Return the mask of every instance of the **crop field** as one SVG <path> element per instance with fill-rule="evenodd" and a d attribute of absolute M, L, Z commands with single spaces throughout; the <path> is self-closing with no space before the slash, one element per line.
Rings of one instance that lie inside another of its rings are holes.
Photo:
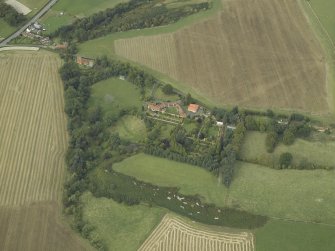
<path fill-rule="evenodd" d="M 248 232 L 232 233 L 221 231 L 215 231 L 206 229 L 195 225 L 196 224 L 191 225 L 184 222 L 178 218 L 168 215 L 166 215 L 161 222 L 139 249 L 138 251 L 158 251 L 163 250 L 198 251 L 202 250 L 213 251 L 221 250 L 234 251 L 254 251 L 254 246 L 253 235 Z"/>
<path fill-rule="evenodd" d="M 64 112 L 63 89 L 61 80 L 58 74 L 58 69 L 62 63 L 56 54 L 44 52 L 31 52 L 9 53 L 2 52 L 0 56 L 0 145 L 0 241 L 0 250 L 47 250 L 53 242 L 62 242 L 54 246 L 56 250 L 64 250 L 65 245 L 69 244 L 72 250 L 80 250 L 85 249 L 79 242 L 77 237 L 73 234 L 69 234 L 70 229 L 61 223 L 60 208 L 61 191 L 65 172 L 64 156 L 67 144 L 66 121 Z"/>
<path fill-rule="evenodd" d="M 331 167 L 335 167 L 335 158 L 334 154 L 335 148 L 335 142 L 333 141 L 324 142 L 318 141 L 308 141 L 300 139 L 296 139 L 295 143 L 293 145 L 287 146 L 283 144 L 279 144 L 275 149 L 274 153 L 267 153 L 265 145 L 266 133 L 254 132 L 248 132 L 241 149 L 240 155 L 243 160 L 250 162 L 262 164 L 271 166 L 271 163 L 278 163 L 279 158 L 280 154 L 286 152 L 290 152 L 293 156 L 293 164 L 299 165 L 300 161 L 305 160 L 315 164 Z"/>
<path fill-rule="evenodd" d="M 326 85 L 326 60 L 320 44 L 312 29 L 309 25 L 298 2 L 289 0 L 277 1 L 260 0 L 247 2 L 242 0 L 232 1 L 222 0 L 223 10 L 211 18 L 204 20 L 173 33 L 116 40 L 114 44 L 116 54 L 120 56 L 142 64 L 167 75 L 187 86 L 189 90 L 197 92 L 219 104 L 231 104 L 252 107 L 293 109 L 321 113 L 325 113 L 329 111 L 328 97 Z"/>
<path fill-rule="evenodd" d="M 83 240 L 76 236 L 67 224 L 61 219 L 59 206 L 57 203 L 43 202 L 31 204 L 33 205 L 11 208 L 13 207 L 0 207 L 0 250 L 4 251 L 19 250 L 39 251 L 52 250 L 56 251 L 73 250 L 92 250 L 87 244 L 83 244 Z"/>
<path fill-rule="evenodd" d="M 31 16 L 37 13 L 37 11 L 41 9 L 46 3 L 47 5 L 48 0 L 18 0 L 18 2 L 19 2 L 27 7 L 32 10 L 28 15 L 29 16 Z"/>

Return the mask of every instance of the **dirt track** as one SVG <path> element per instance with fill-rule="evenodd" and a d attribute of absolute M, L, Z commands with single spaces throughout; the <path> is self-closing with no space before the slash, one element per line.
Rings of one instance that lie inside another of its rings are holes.
<path fill-rule="evenodd" d="M 188 27 L 172 34 L 168 34 L 119 40 L 114 43 L 117 54 L 148 66 L 166 74 L 190 87 L 197 92 L 213 100 L 218 104 L 236 104 L 249 107 L 272 108 L 284 108 L 322 113 L 329 112 L 329 106 L 327 102 L 326 77 L 326 64 L 321 46 L 308 23 L 297 1 L 289 0 L 253 0 L 247 1 L 241 0 L 229 1 L 223 0 L 223 11 L 211 18 Z"/>

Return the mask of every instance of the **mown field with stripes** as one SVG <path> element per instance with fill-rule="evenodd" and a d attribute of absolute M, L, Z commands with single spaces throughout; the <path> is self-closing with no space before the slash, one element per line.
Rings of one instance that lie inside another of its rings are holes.
<path fill-rule="evenodd" d="M 64 110 L 63 89 L 61 80 L 58 74 L 58 70 L 61 65 L 61 61 L 57 55 L 47 52 L 10 52 L 0 54 L 0 189 L 0 250 L 65 250 L 83 250 L 87 244 L 81 244 L 82 240 L 73 234 L 69 228 L 61 221 L 61 193 L 65 171 L 64 156 L 67 144 L 66 121 Z"/>
<path fill-rule="evenodd" d="M 160 251 L 164 250 L 187 251 L 198 251 L 202 250 L 211 251 L 216 251 L 220 250 L 229 251 L 254 251 L 254 238 L 252 234 L 248 232 L 239 232 L 217 231 L 209 230 L 203 227 L 188 224 L 177 218 L 170 215 L 166 215 L 157 227 L 141 246 L 138 251 Z"/>

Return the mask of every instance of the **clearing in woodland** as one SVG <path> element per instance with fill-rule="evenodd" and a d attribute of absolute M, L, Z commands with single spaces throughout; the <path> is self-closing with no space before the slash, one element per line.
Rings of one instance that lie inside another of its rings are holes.
<path fill-rule="evenodd" d="M 222 0 L 223 10 L 214 16 L 173 33 L 116 40 L 114 44 L 116 53 L 120 56 L 145 65 L 171 77 L 187 86 L 186 90 L 200 94 L 211 99 L 218 105 L 228 104 L 260 108 L 271 108 L 290 109 L 320 113 L 328 113 L 332 104 L 328 104 L 328 96 L 326 82 L 326 59 L 320 44 L 312 29 L 309 25 L 301 7 L 297 1 L 288 0 L 276 1 L 259 0 L 253 1 L 238 0 L 234 1 Z"/>
<path fill-rule="evenodd" d="M 187 223 L 178 218 L 167 214 L 161 222 L 139 249 L 139 251 L 152 251 L 169 250 L 192 251 L 198 251 L 202 250 L 213 251 L 221 250 L 234 251 L 254 251 L 254 240 L 253 235 L 249 232 L 227 232 L 222 229 L 215 231 L 209 229 L 199 224 L 192 223 L 194 224 Z"/>
<path fill-rule="evenodd" d="M 61 61 L 57 55 L 47 52 L 24 52 L 16 53 L 2 52 L 0 56 L 0 157 L 0 250 L 86 250 L 88 245 L 72 233 L 69 227 L 63 224 L 61 216 L 61 193 L 65 170 L 64 156 L 67 144 L 66 123 L 64 108 L 63 91 L 62 82 L 58 74 Z"/>

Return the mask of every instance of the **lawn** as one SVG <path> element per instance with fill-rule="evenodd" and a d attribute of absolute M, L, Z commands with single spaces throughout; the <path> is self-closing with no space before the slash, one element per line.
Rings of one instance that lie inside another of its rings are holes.
<path fill-rule="evenodd" d="M 238 162 L 235 177 L 229 191 L 229 196 L 227 196 L 227 189 L 222 185 L 218 183 L 217 179 L 210 173 L 201 168 L 185 164 L 143 154 L 139 154 L 114 165 L 114 169 L 123 173 L 153 184 L 164 186 L 171 186 L 180 187 L 180 192 L 184 194 L 199 194 L 205 202 L 215 203 L 218 206 L 228 206 L 245 210 L 255 214 L 268 215 L 266 216 L 307 221 L 319 221 L 324 223 L 335 224 L 335 198 L 333 192 L 335 189 L 335 172 L 322 170 L 310 171 L 286 170 L 275 170 L 252 164 Z"/>
<path fill-rule="evenodd" d="M 148 237 L 151 232 L 158 224 L 167 211 L 161 208 L 149 207 L 144 205 L 128 206 L 117 203 L 111 199 L 93 197 L 90 193 L 87 193 L 82 196 L 82 200 L 84 205 L 83 214 L 84 219 L 95 227 L 94 233 L 104 240 L 109 250 L 117 250 L 130 251 L 137 250 L 144 240 Z"/>
<path fill-rule="evenodd" d="M 180 193 L 187 195 L 193 195 L 197 194 L 200 195 L 204 202 L 214 203 L 218 206 L 224 206 L 225 198 L 227 194 L 227 189 L 222 185 L 218 184 L 218 179 L 210 173 L 201 168 L 186 164 L 152 156 L 143 154 L 139 154 L 113 165 L 113 169 L 136 178 L 156 185 L 165 186 L 176 187 L 180 188 Z"/>
<path fill-rule="evenodd" d="M 97 83 L 92 86 L 92 92 L 91 97 L 89 103 L 90 106 L 95 106 L 100 105 L 107 115 L 113 115 L 117 114 L 120 110 L 125 109 L 137 108 L 138 109 L 142 106 L 142 102 L 140 97 L 140 90 L 134 85 L 130 82 L 114 78 L 111 78 Z"/>
<path fill-rule="evenodd" d="M 12 33 L 16 30 L 16 28 L 11 26 L 1 18 L 0 19 L 0 41 L 4 38 L 11 34 Z"/>
<path fill-rule="evenodd" d="M 335 234 L 335 226 L 330 226 L 317 224 L 280 221 L 275 220 L 268 223 L 262 228 L 256 231 L 256 251 L 281 251 L 285 250 L 290 251 L 314 251 L 318 250 L 327 251 L 331 251 L 335 250 L 335 239 L 333 238 Z"/>
<path fill-rule="evenodd" d="M 125 116 L 118 120 L 115 128 L 116 130 L 119 134 L 121 138 L 137 142 L 143 141 L 146 137 L 146 128 L 143 120 L 135 116 L 125 115 L 127 116 Z"/>
<path fill-rule="evenodd" d="M 52 32 L 64 25 L 72 23 L 76 18 L 80 18 L 85 17 L 97 12 L 113 7 L 117 4 L 122 2 L 126 2 L 128 0 L 93 0 L 95 1 L 89 0 L 59 0 L 55 6 L 50 10 L 46 16 L 42 18 L 42 22 L 47 28 L 48 32 Z M 60 15 L 61 11 L 64 14 Z"/>
<path fill-rule="evenodd" d="M 283 144 L 279 144 L 276 148 L 274 152 L 270 154 L 266 151 L 265 142 L 266 134 L 258 132 L 248 132 L 243 145 L 241 151 L 240 155 L 242 159 L 248 161 L 262 164 L 271 166 L 270 162 L 271 163 L 277 163 L 279 158 L 280 154 L 284 152 L 288 152 L 292 153 L 294 160 L 294 164 L 298 165 L 301 160 L 305 159 L 316 164 L 326 166 L 335 166 L 335 157 L 334 153 L 335 149 L 335 142 L 320 142 L 308 141 L 300 139 L 297 139 L 293 145 L 287 146 Z"/>

